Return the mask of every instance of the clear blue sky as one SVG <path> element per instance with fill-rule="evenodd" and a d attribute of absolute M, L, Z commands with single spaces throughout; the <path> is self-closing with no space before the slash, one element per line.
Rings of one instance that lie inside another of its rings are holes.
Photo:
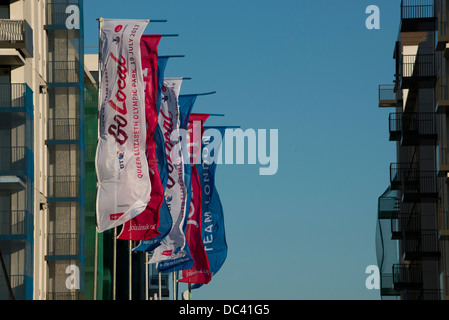
<path fill-rule="evenodd" d="M 389 182 L 388 167 L 395 157 L 393 143 L 388 141 L 388 110 L 378 109 L 378 84 L 392 83 L 394 72 L 393 50 L 399 26 L 400 0 L 347 0 L 343 1 L 323 0 L 231 0 L 225 1 L 84 0 L 85 46 L 98 46 L 98 17 L 110 18 L 167 19 L 167 23 L 151 23 L 145 31 L 149 34 L 179 34 L 179 38 L 162 38 L 159 48 L 160 55 L 183 54 L 185 58 L 170 59 L 165 76 L 185 76 L 193 79 L 182 84 L 182 93 L 217 91 L 215 95 L 199 97 L 193 111 L 226 114 L 209 120 L 206 125 L 237 125 L 244 129 L 279 129 L 279 170 L 275 176 L 258 176 L 259 165 L 222 165 L 217 168 L 216 183 L 224 208 L 229 257 L 219 272 L 208 285 L 193 291 L 193 299 L 379 299 L 379 291 L 365 289 L 366 266 L 377 264 L 375 249 L 375 233 L 378 196 L 382 194 Z M 380 30 L 367 30 L 365 8 L 376 4 L 380 9 Z M 86 53 L 95 53 L 96 49 L 86 47 Z"/>

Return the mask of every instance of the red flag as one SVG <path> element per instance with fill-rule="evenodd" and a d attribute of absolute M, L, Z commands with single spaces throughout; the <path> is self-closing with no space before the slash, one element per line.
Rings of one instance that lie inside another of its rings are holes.
<path fill-rule="evenodd" d="M 204 131 L 204 127 L 203 126 L 205 122 L 209 116 L 209 114 L 197 113 L 191 113 L 189 119 L 187 130 L 188 133 L 187 138 L 188 151 L 190 163 L 192 165 L 198 164 L 197 163 L 200 153 L 202 140 L 202 136 Z"/>
<path fill-rule="evenodd" d="M 208 258 L 204 248 L 201 232 L 201 205 L 202 201 L 201 196 L 201 188 L 200 181 L 197 169 L 195 165 L 192 165 L 192 193 L 190 209 L 187 224 L 186 239 L 189 249 L 194 261 L 192 268 L 186 270 L 182 270 L 182 278 L 177 281 L 187 283 L 205 284 L 209 283 L 211 279 L 211 275 Z"/>
<path fill-rule="evenodd" d="M 118 238 L 124 240 L 146 240 L 154 238 L 160 235 L 158 230 L 159 224 L 160 209 L 164 196 L 164 192 L 158 169 L 156 154 L 156 146 L 154 138 L 154 133 L 158 123 L 158 118 L 156 102 L 157 100 L 157 82 L 158 46 L 161 36 L 159 35 L 142 35 L 140 44 L 142 69 L 144 74 L 145 88 L 145 110 L 147 126 L 147 137 L 146 141 L 147 149 L 147 158 L 152 189 L 151 190 L 151 198 L 145 210 L 139 215 L 125 223 Z"/>

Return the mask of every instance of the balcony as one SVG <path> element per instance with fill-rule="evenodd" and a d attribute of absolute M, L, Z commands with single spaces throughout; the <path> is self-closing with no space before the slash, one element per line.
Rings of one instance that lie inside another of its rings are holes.
<path fill-rule="evenodd" d="M 48 197 L 50 202 L 67 201 L 78 201 L 79 196 L 80 192 L 79 187 L 80 189 L 80 178 L 77 176 L 48 176 Z"/>
<path fill-rule="evenodd" d="M 431 31 L 435 30 L 436 26 L 436 19 L 434 11 L 433 0 L 401 0 L 401 32 Z"/>
<path fill-rule="evenodd" d="M 27 113 L 31 117 L 33 117 L 33 93 L 27 84 L 22 83 L 14 84 L 0 84 L 0 112 L 2 115 L 2 119 L 0 122 L 5 121 L 9 122 L 14 121 L 24 121 L 24 114 Z"/>
<path fill-rule="evenodd" d="M 403 248 L 403 259 L 411 261 L 417 260 L 430 259 L 438 259 L 441 254 L 439 249 L 439 245 L 438 234 L 437 230 L 421 230 L 421 232 L 412 236 L 412 235 L 405 236 L 402 242 Z"/>
<path fill-rule="evenodd" d="M 16 240 L 25 239 L 27 235 L 32 235 L 33 229 L 33 219 L 32 215 L 25 210 L 13 210 L 11 211 L 0 211 L 0 240 Z"/>
<path fill-rule="evenodd" d="M 48 251 L 47 256 L 64 256 L 62 257 L 71 256 L 78 256 L 80 253 L 80 233 L 54 233 L 52 234 L 48 234 Z"/>
<path fill-rule="evenodd" d="M 442 300 L 442 294 L 443 294 L 442 290 L 434 289 L 408 289 L 404 291 L 402 296 L 404 300 L 429 300 L 433 301 Z"/>
<path fill-rule="evenodd" d="M 423 171 L 413 170 L 405 173 L 402 182 L 401 191 L 402 189 L 402 202 L 406 203 L 423 202 L 434 202 L 438 200 L 439 181 L 436 171 Z"/>
<path fill-rule="evenodd" d="M 391 190 L 399 190 L 402 188 L 405 175 L 409 173 L 409 172 L 413 172 L 418 170 L 417 165 L 414 163 L 393 163 L 391 164 L 390 165 L 390 186 Z"/>
<path fill-rule="evenodd" d="M 79 81 L 79 61 L 48 61 L 48 81 L 50 86 L 56 86 L 60 85 L 65 86 L 69 84 L 77 85 Z"/>
<path fill-rule="evenodd" d="M 437 106 L 436 107 L 436 112 L 445 114 L 448 113 L 449 107 L 449 77 L 443 76 L 439 76 L 436 85 L 435 90 Z"/>
<path fill-rule="evenodd" d="M 80 140 L 80 136 L 79 128 L 79 118 L 56 118 L 54 119 L 48 119 L 48 144 L 72 143 Z"/>
<path fill-rule="evenodd" d="M 24 275 L 11 275 L 9 281 L 10 279 L 10 285 L 15 299 L 18 300 L 24 300 L 26 297 L 26 276 Z M 10 299 L 10 295 L 8 287 L 5 280 L 4 279 L 3 274 L 4 273 L 0 272 L 0 300 L 8 300 Z"/>
<path fill-rule="evenodd" d="M 419 213 L 401 213 L 394 217 L 391 221 L 391 227 L 392 239 L 397 240 L 403 239 L 404 237 L 411 236 L 415 235 L 420 232 L 421 227 L 421 223 Z"/>
<path fill-rule="evenodd" d="M 445 140 L 441 140 L 438 142 L 437 149 L 437 164 L 438 176 L 441 177 L 447 177 L 449 172 L 449 141 Z"/>
<path fill-rule="evenodd" d="M 0 180 L 0 188 L 5 187 L 8 189 L 13 189 L 17 190 L 25 187 L 25 184 L 28 179 L 33 179 L 33 154 L 29 148 L 25 147 L 0 147 L 0 176 L 2 176 Z"/>
<path fill-rule="evenodd" d="M 400 295 L 400 291 L 394 288 L 393 278 L 393 274 L 389 273 L 387 274 L 382 274 L 380 278 L 381 280 L 380 282 L 381 296 L 398 296 Z"/>
<path fill-rule="evenodd" d="M 446 45 L 449 41 L 449 11 L 440 11 L 438 14 L 438 20 L 437 24 L 438 28 L 438 38 L 436 50 L 439 51 L 446 49 Z"/>
<path fill-rule="evenodd" d="M 416 54 L 405 54 L 400 55 L 400 61 L 401 89 L 413 89 L 414 91 L 409 92 L 409 96 L 413 96 L 417 88 L 434 88 L 436 80 L 436 71 L 435 54 L 423 54 L 420 53 Z"/>
<path fill-rule="evenodd" d="M 438 209 L 438 221 L 439 239 L 442 240 L 449 240 L 449 206 L 440 206 Z"/>
<path fill-rule="evenodd" d="M 402 106 L 402 90 L 398 90 L 396 93 L 395 84 L 390 84 L 392 85 L 379 85 L 378 91 L 379 101 L 379 106 L 380 108 L 387 107 L 393 107 Z"/>
<path fill-rule="evenodd" d="M 419 289 L 421 288 L 423 283 L 421 266 L 414 264 L 394 264 L 392 268 L 393 270 L 393 280 L 394 288 L 397 289 Z"/>
<path fill-rule="evenodd" d="M 18 20 L 0 19 L 0 49 L 10 49 L 8 50 L 0 50 L 0 56 L 2 59 L 2 64 L 18 66 L 25 64 L 23 57 L 19 54 L 17 54 L 17 50 L 26 58 L 33 58 L 33 30 L 27 22 L 26 20 Z"/>
<path fill-rule="evenodd" d="M 46 300 L 83 300 L 83 294 L 77 291 L 73 292 L 48 292 L 46 296 Z"/>
<path fill-rule="evenodd" d="M 434 113 L 391 113 L 389 116 L 389 141 L 400 141 L 402 146 L 434 145 L 435 145 L 438 137 L 436 127 L 436 117 Z"/>
<path fill-rule="evenodd" d="M 390 188 L 388 188 L 385 193 L 381 195 L 378 199 L 378 218 L 381 219 L 390 219 L 398 214 L 399 210 L 399 206 L 397 194 L 397 191 L 394 190 L 390 190 Z"/>

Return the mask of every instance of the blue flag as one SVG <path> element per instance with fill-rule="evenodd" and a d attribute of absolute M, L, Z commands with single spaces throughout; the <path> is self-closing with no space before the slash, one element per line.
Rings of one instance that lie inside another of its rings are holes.
<path fill-rule="evenodd" d="M 202 159 L 201 164 L 196 164 L 200 181 L 202 193 L 202 199 L 201 222 L 203 245 L 209 261 L 211 276 L 215 275 L 220 269 L 224 263 L 227 257 L 227 253 L 228 249 L 226 240 L 223 210 L 221 202 L 215 183 L 216 160 L 221 141 L 214 141 L 215 139 L 224 137 L 224 132 L 225 128 L 217 128 L 207 127 L 216 130 L 216 134 L 208 138 L 207 133 L 212 131 L 206 130 L 204 137 L 203 135 L 202 152 Z M 202 284 L 193 284 L 191 289 L 196 289 L 202 286 Z M 213 152 L 207 147 L 213 144 Z M 206 155 L 210 152 L 209 156 Z"/>
<path fill-rule="evenodd" d="M 180 129 L 183 129 L 186 134 L 181 134 L 181 141 L 182 145 L 181 150 L 183 154 L 184 164 L 184 181 L 187 188 L 187 198 L 186 207 L 190 209 L 192 181 L 192 172 L 191 165 L 188 161 L 189 159 L 186 152 L 187 134 L 186 132 L 191 111 L 196 100 L 197 95 L 179 95 L 180 117 Z M 183 257 L 171 260 L 162 261 L 158 263 L 157 269 L 163 273 L 178 271 L 192 268 L 194 262 L 187 244 L 185 246 L 186 255 Z M 188 219 L 184 219 L 183 234 L 186 234 L 187 224 Z M 187 209 L 185 214 L 188 214 L 189 209 Z"/>

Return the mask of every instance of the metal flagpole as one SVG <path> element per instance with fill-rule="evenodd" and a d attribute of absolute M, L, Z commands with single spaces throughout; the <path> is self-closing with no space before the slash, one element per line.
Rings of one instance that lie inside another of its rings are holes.
<path fill-rule="evenodd" d="M 149 285 L 148 280 L 149 282 L 148 275 L 148 271 L 149 273 L 148 267 L 149 269 L 148 260 L 148 252 L 145 252 L 145 264 L 144 262 L 145 268 L 145 294 L 146 300 L 149 300 L 149 291 L 148 293 L 149 288 L 148 287 Z"/>
<path fill-rule="evenodd" d="M 101 98 L 100 94 L 101 90 L 101 67 L 102 69 L 101 60 L 101 38 L 103 22 L 103 18 L 99 17 L 98 19 L 99 23 L 99 34 L 98 57 L 98 84 L 97 82 L 98 88 L 98 99 L 97 97 L 98 103 L 98 110 L 100 109 L 101 101 L 100 103 Z M 97 298 L 97 284 L 98 262 L 98 232 L 99 231 L 95 230 L 95 251 L 94 274 L 94 300 L 98 299 Z M 99 131 L 99 127 L 98 125 L 98 129 Z M 99 133 L 98 131 L 98 135 L 99 137 Z"/>
<path fill-rule="evenodd" d="M 129 300 L 132 300 L 132 242 L 133 241 L 129 240 L 129 290 Z"/>
<path fill-rule="evenodd" d="M 173 300 L 176 300 L 176 274 L 177 273 L 173 272 Z"/>
<path fill-rule="evenodd" d="M 162 293 L 161 284 L 162 280 L 161 277 L 161 273 L 160 271 L 158 272 L 159 278 L 159 283 L 158 287 L 159 293 L 159 300 L 162 300 Z"/>
<path fill-rule="evenodd" d="M 93 299 L 96 300 L 97 300 L 97 284 L 98 260 L 98 233 L 99 232 L 95 231 L 95 244 L 94 253 L 95 251 L 94 258 L 94 290 Z"/>
<path fill-rule="evenodd" d="M 113 296 L 112 300 L 116 300 L 116 260 L 117 252 L 116 254 L 117 248 L 117 227 L 114 228 L 113 245 L 113 293 L 112 291 Z"/>

